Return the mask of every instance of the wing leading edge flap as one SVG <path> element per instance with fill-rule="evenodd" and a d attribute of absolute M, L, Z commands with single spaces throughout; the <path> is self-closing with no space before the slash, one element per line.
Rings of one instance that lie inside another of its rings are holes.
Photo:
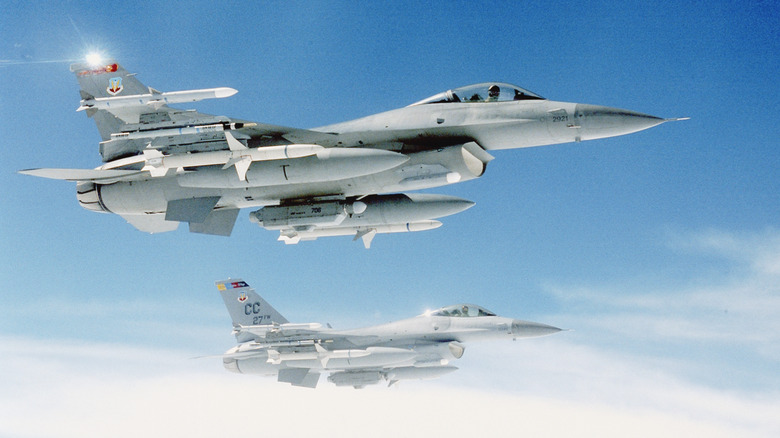
<path fill-rule="evenodd" d="M 281 369 L 278 373 L 278 381 L 280 382 L 289 383 L 294 386 L 298 386 L 310 388 L 314 388 L 317 386 L 320 375 L 318 372 L 313 372 L 309 369 L 303 368 L 293 368 L 289 369 Z"/>

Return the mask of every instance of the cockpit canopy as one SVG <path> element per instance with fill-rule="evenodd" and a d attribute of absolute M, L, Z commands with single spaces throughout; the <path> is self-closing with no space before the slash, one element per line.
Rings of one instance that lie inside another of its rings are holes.
<path fill-rule="evenodd" d="M 430 313 L 431 316 L 465 317 L 473 317 L 496 316 L 496 314 L 480 306 L 472 304 L 459 304 L 443 307 Z"/>
<path fill-rule="evenodd" d="M 443 92 L 422 100 L 409 106 L 412 106 L 435 103 L 456 103 L 460 102 L 471 103 L 500 102 L 526 100 L 544 100 L 544 98 L 534 93 L 520 87 L 506 83 L 494 82 L 486 82 L 467 86 L 454 89 Z"/>

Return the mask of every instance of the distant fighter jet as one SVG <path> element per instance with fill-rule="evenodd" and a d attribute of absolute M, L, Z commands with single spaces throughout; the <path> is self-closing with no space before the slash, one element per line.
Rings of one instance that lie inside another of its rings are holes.
<path fill-rule="evenodd" d="M 537 323 L 501 317 L 475 304 L 460 304 L 446 307 L 412 318 L 376 326 L 343 331 L 323 328 L 317 323 L 291 324 L 242 280 L 230 279 L 216 283 L 232 319 L 238 345 L 222 355 L 225 368 L 233 372 L 247 374 L 275 375 L 279 381 L 310 388 L 316 387 L 321 373 L 330 373 L 327 380 L 338 386 L 352 386 L 356 388 L 387 381 L 389 385 L 401 380 L 434 378 L 456 370 L 449 362 L 462 356 L 465 348 L 462 343 L 481 340 L 537 337 L 560 332 L 559 328 Z"/>
<path fill-rule="evenodd" d="M 104 164 L 95 169 L 27 169 L 20 173 L 77 182 L 77 201 L 88 210 L 118 214 L 139 230 L 155 233 L 175 230 L 180 222 L 187 222 L 191 232 L 229 236 L 240 208 L 263 207 L 251 213 L 249 219 L 267 230 L 279 230 L 279 240 L 291 244 L 324 236 L 351 235 L 369 247 L 375 234 L 428 230 L 442 225 L 435 219 L 468 209 L 474 202 L 450 196 L 404 192 L 437 187 L 480 177 L 493 157 L 486 151 L 555 144 L 616 136 L 647 129 L 670 120 L 626 110 L 583 104 L 549 101 L 523 88 L 495 81 L 445 91 L 409 106 L 355 120 L 307 130 L 257 123 L 173 108 L 167 105 L 229 96 L 238 92 L 228 87 L 163 93 L 145 85 L 113 60 L 99 63 L 81 63 L 70 65 L 81 87 L 81 103 L 78 109 L 94 119 L 101 136 L 100 151 Z"/>

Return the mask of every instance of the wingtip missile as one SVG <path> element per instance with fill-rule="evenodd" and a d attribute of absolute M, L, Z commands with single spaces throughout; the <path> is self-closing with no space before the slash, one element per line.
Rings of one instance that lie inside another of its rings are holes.
<path fill-rule="evenodd" d="M 156 107 L 169 104 L 200 101 L 206 99 L 223 98 L 232 96 L 238 92 L 237 90 L 229 87 L 220 87 L 216 88 L 188 90 L 169 92 L 160 92 L 151 89 L 149 94 L 143 94 L 82 99 L 76 111 L 82 111 L 88 109 L 94 109 L 113 110 L 123 108 L 144 108 L 149 106 Z"/>
<path fill-rule="evenodd" d="M 71 181 L 77 182 L 80 181 L 99 181 L 105 183 L 111 182 L 140 174 L 143 171 L 133 170 L 107 169 L 76 169 L 54 168 L 35 168 L 31 169 L 18 170 L 18 174 L 22 174 L 51 179 Z"/>

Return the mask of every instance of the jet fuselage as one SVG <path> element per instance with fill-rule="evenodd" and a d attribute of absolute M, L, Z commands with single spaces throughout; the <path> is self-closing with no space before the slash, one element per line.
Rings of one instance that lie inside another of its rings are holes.
<path fill-rule="evenodd" d="M 433 378 L 458 369 L 449 363 L 464 355 L 466 343 L 495 339 L 510 339 L 536 337 L 557 333 L 560 329 L 549 325 L 497 316 L 485 308 L 472 304 L 458 304 L 427 312 L 419 316 L 385 324 L 350 330 L 334 330 L 315 323 L 304 324 L 290 323 L 241 279 L 218 281 L 217 286 L 231 316 L 238 345 L 223 354 L 223 364 L 229 371 L 246 374 L 277 375 L 279 381 L 299 386 L 315 387 L 321 372 L 330 373 L 328 380 L 337 385 L 360 387 L 385 381 L 392 382 L 407 379 Z"/>
<path fill-rule="evenodd" d="M 96 169 L 29 169 L 21 173 L 77 182 L 77 199 L 85 209 L 118 214 L 140 230 L 153 233 L 175 230 L 180 222 L 188 222 L 192 232 L 229 236 L 240 208 L 264 207 L 250 214 L 252 221 L 265 228 L 280 231 L 279 239 L 289 244 L 334 235 L 361 236 L 367 248 L 375 234 L 425 230 L 442 224 L 433 220 L 471 207 L 471 201 L 449 197 L 414 199 L 405 192 L 434 188 L 481 177 L 492 158 L 489 151 L 548 145 L 617 136 L 650 128 L 668 120 L 627 110 L 577 103 L 550 101 L 517 86 L 496 82 L 477 84 L 440 93 L 409 106 L 353 120 L 307 130 L 251 122 L 170 108 L 166 103 L 232 96 L 235 90 L 223 88 L 164 93 L 146 87 L 122 67 L 109 61 L 106 66 L 71 65 L 82 89 L 81 109 L 94 118 L 103 139 L 100 148 L 105 164 Z M 361 201 L 368 195 L 374 196 L 369 203 Z M 397 196 L 408 196 L 398 203 Z"/>

